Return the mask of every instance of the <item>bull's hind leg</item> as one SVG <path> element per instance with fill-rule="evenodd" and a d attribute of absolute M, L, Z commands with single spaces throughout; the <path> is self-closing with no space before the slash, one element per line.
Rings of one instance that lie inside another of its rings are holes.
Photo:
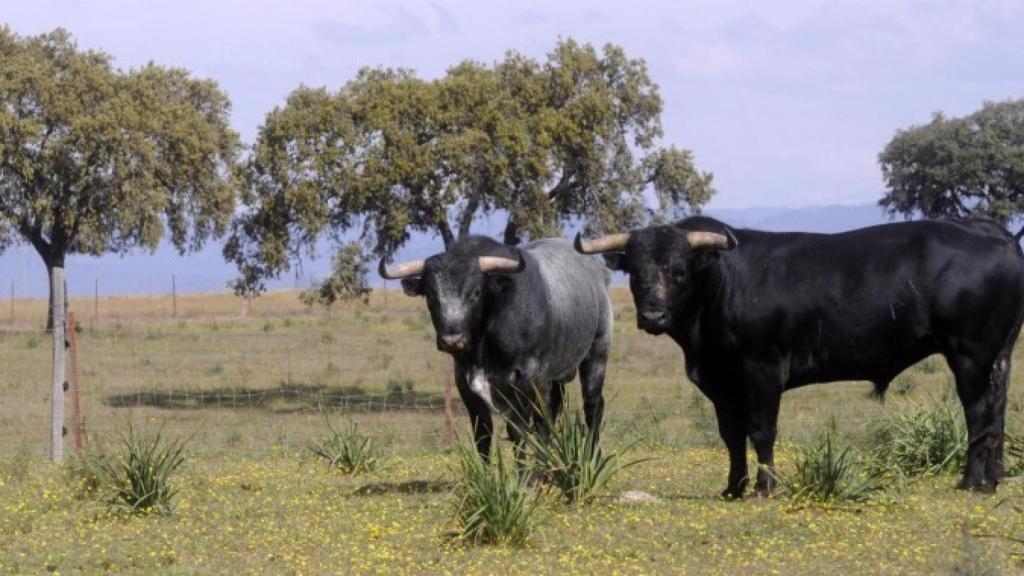
<path fill-rule="evenodd" d="M 946 356 L 955 377 L 957 392 L 963 406 L 968 434 L 967 459 L 959 488 L 992 492 L 1004 474 L 1002 461 L 1004 422 L 1006 404 L 1007 384 L 1010 363 L 1008 354 L 1003 353 L 993 362 L 980 362 L 965 354 Z"/>
<path fill-rule="evenodd" d="M 781 394 L 774 390 L 770 390 L 748 399 L 747 414 L 747 433 L 756 453 L 758 464 L 755 486 L 755 494 L 759 496 L 769 496 L 773 490 L 775 482 L 774 473 L 774 445 L 777 434 L 777 425 Z"/>
<path fill-rule="evenodd" d="M 596 344 L 591 352 L 582 362 L 579 368 L 585 418 L 595 444 L 599 443 L 604 407 L 603 391 L 608 353 L 608 348 L 606 344 Z"/>

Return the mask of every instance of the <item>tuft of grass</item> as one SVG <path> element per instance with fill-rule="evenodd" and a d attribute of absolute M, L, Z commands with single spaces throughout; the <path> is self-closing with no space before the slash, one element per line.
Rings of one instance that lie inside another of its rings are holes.
<path fill-rule="evenodd" d="M 0 460 L 0 480 L 5 479 L 12 483 L 19 483 L 28 477 L 31 460 L 31 455 L 29 449 L 22 443 L 12 457 L 8 459 Z"/>
<path fill-rule="evenodd" d="M 173 511 L 173 501 L 179 490 L 173 479 L 185 461 L 185 450 L 187 439 L 164 439 L 162 428 L 154 435 L 139 435 L 133 426 L 129 426 L 114 449 L 110 451 L 96 449 L 71 460 L 68 465 L 68 474 L 79 482 L 75 488 L 80 496 L 99 495 L 113 510 L 133 514 L 167 514 Z"/>
<path fill-rule="evenodd" d="M 896 412 L 875 425 L 875 436 L 878 441 L 878 461 L 889 471 L 908 476 L 958 471 L 963 467 L 966 457 L 968 434 L 962 413 L 958 404 L 950 398 L 946 397 Z"/>
<path fill-rule="evenodd" d="M 325 419 L 326 433 L 319 439 L 311 444 L 307 449 L 316 457 L 324 460 L 330 469 L 349 475 L 371 472 L 379 468 L 382 460 L 383 452 L 383 446 L 372 438 L 361 434 L 355 422 L 348 422 L 342 428 L 337 428 Z"/>
<path fill-rule="evenodd" d="M 521 473 L 513 458 L 507 458 L 493 443 L 488 461 L 483 462 L 472 443 L 460 442 L 457 448 L 459 468 L 456 472 L 458 479 L 454 490 L 459 500 L 455 515 L 458 527 L 457 538 L 475 544 L 504 544 L 516 546 L 523 546 L 536 525 L 538 511 L 539 493 L 530 489 L 527 476 Z"/>
<path fill-rule="evenodd" d="M 589 430 L 584 418 L 579 410 L 567 411 L 564 417 L 552 423 L 548 417 L 549 437 L 544 439 L 526 430 L 520 430 L 534 469 L 548 483 L 558 491 L 562 500 L 567 504 L 581 505 L 591 502 L 618 472 L 641 461 L 624 462 L 622 455 L 637 445 L 638 440 L 626 446 L 621 453 L 613 451 L 604 451 L 594 443 L 594 434 Z"/>
<path fill-rule="evenodd" d="M 788 474 L 776 474 L 775 478 L 788 496 L 795 499 L 808 500 L 825 503 L 842 502 L 862 502 L 868 500 L 872 494 L 881 488 L 881 473 L 853 451 L 850 445 L 841 445 L 834 439 L 834 431 L 831 427 L 820 439 L 810 446 L 801 448 L 797 455 L 795 472 Z"/>

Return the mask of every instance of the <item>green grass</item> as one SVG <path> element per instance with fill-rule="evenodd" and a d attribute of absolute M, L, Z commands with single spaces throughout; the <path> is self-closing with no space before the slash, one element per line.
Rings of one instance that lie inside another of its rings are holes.
<path fill-rule="evenodd" d="M 469 442 L 460 442 L 456 450 L 459 464 L 455 492 L 458 501 L 455 514 L 458 539 L 476 544 L 507 544 L 520 547 L 525 544 L 536 523 L 540 495 L 528 485 L 527 475 L 520 471 L 513 458 L 505 456 L 502 450 L 493 445 L 487 462 L 480 458 L 474 445 Z"/>
<path fill-rule="evenodd" d="M 784 492 L 790 497 L 797 500 L 809 500 L 823 503 L 846 502 L 864 502 L 882 488 L 882 474 L 851 447 L 836 439 L 833 429 L 829 427 L 820 440 L 809 446 L 798 448 L 793 471 L 775 476 Z"/>
<path fill-rule="evenodd" d="M 360 474 L 374 471 L 380 467 L 385 449 L 378 440 L 360 433 L 356 422 L 346 422 L 339 428 L 325 418 L 325 432 L 319 439 L 312 442 L 308 448 L 311 454 L 326 463 L 328 468 L 346 474 Z"/>
<path fill-rule="evenodd" d="M 546 484 L 558 492 L 561 500 L 567 504 L 583 505 L 591 502 L 605 489 L 613 477 L 624 469 L 641 461 L 623 461 L 623 453 L 638 445 L 639 439 L 619 450 L 596 445 L 580 410 L 569 410 L 553 423 L 548 417 L 549 437 L 544 439 L 528 430 L 520 430 L 529 458 L 525 464 Z"/>
<path fill-rule="evenodd" d="M 716 496 L 723 484 L 724 449 L 689 449 L 638 453 L 638 457 L 656 457 L 658 462 L 629 468 L 611 480 L 609 493 L 638 489 L 662 498 L 661 504 L 623 503 L 603 499 L 579 510 L 551 500 L 541 503 L 540 515 L 525 547 L 463 545 L 452 541 L 454 494 L 449 493 L 458 463 L 454 454 L 399 455 L 385 471 L 359 476 L 340 476 L 292 451 L 272 450 L 260 455 L 192 459 L 184 466 L 174 515 L 121 518 L 95 514 L 95 503 L 80 499 L 51 465 L 36 461 L 22 483 L 0 485 L 0 573 L 29 574 L 45 572 L 50 565 L 59 573 L 232 574 L 335 573 L 343 569 L 350 574 L 511 573 L 737 574 L 742 573 L 945 574 L 962 558 L 963 526 L 978 534 L 1024 535 L 1024 516 L 1007 506 L 996 506 L 1000 497 L 1024 497 L 1024 485 L 1010 484 L 994 499 L 954 490 L 955 478 L 937 475 L 908 487 L 897 501 L 847 509 L 799 505 L 782 498 L 721 501 Z M 979 537 L 975 545 L 1007 575 L 1022 570 L 1012 555 L 1017 545 L 1004 539 Z M 794 454 L 783 450 L 778 457 L 780 469 L 792 469 Z"/>
<path fill-rule="evenodd" d="M 127 430 L 113 447 L 96 449 L 71 459 L 68 465 L 69 476 L 81 495 L 98 497 L 115 511 L 131 514 L 168 514 L 172 512 L 175 498 L 180 489 L 176 477 L 185 462 L 185 448 L 188 441 L 180 438 L 166 439 L 162 429 L 152 434 L 139 434 L 132 425 Z"/>

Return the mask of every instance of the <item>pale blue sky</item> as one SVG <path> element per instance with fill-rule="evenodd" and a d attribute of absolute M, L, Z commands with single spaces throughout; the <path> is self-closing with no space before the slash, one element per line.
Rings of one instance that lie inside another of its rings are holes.
<path fill-rule="evenodd" d="M 216 78 L 234 102 L 233 123 L 248 143 L 267 112 L 301 83 L 338 88 L 362 66 L 401 66 L 415 68 L 423 77 L 434 77 L 464 58 L 493 62 L 510 48 L 541 59 L 561 35 L 600 45 L 609 41 L 623 46 L 630 56 L 645 59 L 664 99 L 665 142 L 692 150 L 700 168 L 713 171 L 718 194 L 709 207 L 723 209 L 757 206 L 804 206 L 875 203 L 883 190 L 875 157 L 897 128 L 927 121 L 934 110 L 958 116 L 976 109 L 983 101 L 1024 97 L 1024 0 L 961 2 L 895 0 L 882 2 L 804 0 L 784 2 L 683 1 L 671 2 L 478 1 L 384 2 L 219 0 L 0 0 L 0 18 L 21 34 L 36 34 L 61 25 L 71 31 L 83 47 L 98 47 L 112 53 L 120 66 L 135 66 L 150 61 L 186 67 L 199 76 Z"/>
<path fill-rule="evenodd" d="M 265 114 L 300 83 L 338 87 L 364 65 L 407 66 L 431 78 L 465 57 L 491 63 L 510 48 L 541 58 L 561 34 L 597 44 L 613 41 L 649 63 L 652 76 L 662 87 L 666 141 L 693 150 L 700 167 L 714 171 L 720 193 L 712 206 L 797 205 L 873 202 L 882 190 L 875 156 L 897 128 L 926 121 L 934 110 L 960 115 L 979 107 L 985 99 L 1024 98 L 1024 2 L 1013 0 L 986 2 L 900 1 L 862 2 L 807 0 L 780 2 L 679 1 L 675 2 L 484 2 L 478 1 L 386 2 L 215 0 L 5 0 L 0 17 L 21 34 L 33 34 L 64 25 L 86 46 L 106 49 L 125 67 L 151 61 L 187 67 L 196 74 L 217 79 L 235 102 L 234 125 L 249 142 Z"/>

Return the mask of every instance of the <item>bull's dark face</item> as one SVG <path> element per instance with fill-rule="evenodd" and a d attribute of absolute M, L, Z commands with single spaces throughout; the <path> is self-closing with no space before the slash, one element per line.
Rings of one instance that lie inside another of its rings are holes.
<path fill-rule="evenodd" d="M 678 313 L 683 309 L 692 289 L 689 279 L 696 264 L 692 261 L 694 253 L 687 242 L 685 235 L 670 227 L 657 227 L 637 231 L 632 234 L 625 251 L 617 255 L 608 258 L 609 262 L 628 274 L 630 286 L 637 312 L 637 327 L 651 334 L 661 334 L 668 330 Z"/>
<path fill-rule="evenodd" d="M 694 236 L 694 231 L 674 226 L 655 226 L 631 232 L 622 251 L 606 253 L 605 257 L 609 267 L 627 273 L 637 312 L 637 327 L 653 335 L 664 333 L 677 323 L 688 306 L 698 297 L 695 293 L 702 273 L 717 256 L 717 251 L 735 247 L 735 237 L 723 227 L 721 235 L 716 231 L 713 236 Z"/>
<path fill-rule="evenodd" d="M 438 350 L 454 354 L 459 354 L 473 349 L 483 330 L 483 299 L 488 286 L 488 276 L 480 271 L 475 262 L 455 262 L 441 254 L 427 259 L 422 277 L 403 280 L 403 287 L 407 294 L 425 296 L 428 308 L 435 331 Z"/>

